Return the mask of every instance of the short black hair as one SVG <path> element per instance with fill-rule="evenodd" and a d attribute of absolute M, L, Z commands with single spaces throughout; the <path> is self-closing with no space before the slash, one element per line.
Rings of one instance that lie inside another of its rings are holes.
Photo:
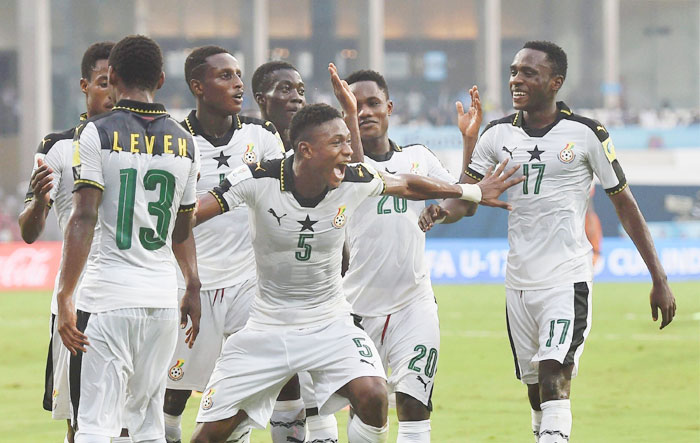
<path fill-rule="evenodd" d="M 333 107 L 323 103 L 308 105 L 296 112 L 291 121 L 290 126 L 289 133 L 293 148 L 295 149 L 302 138 L 310 127 L 314 127 L 337 118 L 342 119 L 342 116 L 338 110 Z"/>
<path fill-rule="evenodd" d="M 81 64 L 81 77 L 89 81 L 91 78 L 92 72 L 95 68 L 99 60 L 109 60 L 110 53 L 115 44 L 112 42 L 99 42 L 90 45 L 84 53 Z"/>
<path fill-rule="evenodd" d="M 389 99 L 389 93 L 388 86 L 383 76 L 379 73 L 375 71 L 371 70 L 359 70 L 353 72 L 345 79 L 348 84 L 351 84 L 362 81 L 371 81 L 375 82 L 380 89 L 384 92 L 387 100 Z"/>
<path fill-rule="evenodd" d="M 283 61 L 269 61 L 259 66 L 255 71 L 252 77 L 252 88 L 253 94 L 261 93 L 265 91 L 270 87 L 271 79 L 271 74 L 279 70 L 284 70 L 286 69 L 298 72 L 298 70 L 290 63 Z"/>
<path fill-rule="evenodd" d="M 150 38 L 142 35 L 131 35 L 124 38 L 114 45 L 109 56 L 109 64 L 127 86 L 148 90 L 155 89 L 163 71 L 163 58 L 161 50 L 158 44 Z"/>
<path fill-rule="evenodd" d="M 187 56 L 185 63 L 185 79 L 189 88 L 190 82 L 194 77 L 201 80 L 200 76 L 194 73 L 198 68 L 206 63 L 206 59 L 211 56 L 223 53 L 231 55 L 229 51 L 222 47 L 213 45 L 209 45 L 196 48 Z"/>
<path fill-rule="evenodd" d="M 547 41 L 528 41 L 523 45 L 523 49 L 531 49 L 541 51 L 547 54 L 547 57 L 551 65 L 553 75 L 560 75 L 564 78 L 566 78 L 567 70 L 568 67 L 567 56 L 564 50 L 559 46 L 554 43 Z"/>

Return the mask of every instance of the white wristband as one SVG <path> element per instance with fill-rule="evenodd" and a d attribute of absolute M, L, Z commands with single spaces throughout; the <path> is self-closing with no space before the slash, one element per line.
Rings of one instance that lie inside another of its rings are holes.
<path fill-rule="evenodd" d="M 465 184 L 459 183 L 458 185 L 462 190 L 462 195 L 460 199 L 477 203 L 481 202 L 482 198 L 482 192 L 480 187 L 476 184 Z"/>

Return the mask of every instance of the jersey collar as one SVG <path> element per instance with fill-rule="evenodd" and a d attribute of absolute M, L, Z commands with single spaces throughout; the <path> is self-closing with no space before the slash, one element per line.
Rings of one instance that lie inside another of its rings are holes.
<path fill-rule="evenodd" d="M 119 110 L 125 110 L 139 114 L 152 116 L 155 115 L 163 115 L 167 114 L 165 107 L 159 103 L 151 103 L 135 101 L 134 100 L 122 99 L 112 109 L 112 111 Z"/>
<path fill-rule="evenodd" d="M 556 103 L 558 111 L 554 122 L 547 126 L 542 128 L 530 128 L 525 125 L 523 114 L 523 111 L 519 111 L 513 116 L 512 125 L 523 129 L 529 137 L 542 137 L 548 133 L 562 119 L 572 115 L 573 114 L 569 107 L 562 101 Z"/>
<path fill-rule="evenodd" d="M 79 117 L 79 121 L 82 122 L 87 121 L 88 118 L 87 113 L 88 112 L 83 112 L 85 113 L 81 113 Z"/>
<path fill-rule="evenodd" d="M 320 195 L 310 198 L 306 198 L 300 195 L 296 191 L 294 181 L 293 170 L 294 154 L 286 158 L 282 159 L 282 163 L 280 169 L 280 190 L 284 192 L 285 191 L 291 192 L 296 201 L 303 207 L 308 208 L 314 208 L 324 199 L 330 188 L 326 188 Z"/>
<path fill-rule="evenodd" d="M 215 137 L 205 133 L 203 128 L 196 116 L 196 110 L 192 110 L 185 119 L 183 124 L 190 133 L 191 135 L 196 136 L 198 135 L 202 137 L 214 146 L 217 147 L 228 145 L 236 129 L 240 129 L 242 125 L 238 114 L 234 114 L 231 127 L 222 137 Z"/>
<path fill-rule="evenodd" d="M 384 162 L 390 160 L 395 152 L 401 152 L 403 149 L 390 139 L 389 138 L 390 149 L 386 153 L 378 155 L 374 155 L 366 152 L 363 154 L 377 162 Z"/>

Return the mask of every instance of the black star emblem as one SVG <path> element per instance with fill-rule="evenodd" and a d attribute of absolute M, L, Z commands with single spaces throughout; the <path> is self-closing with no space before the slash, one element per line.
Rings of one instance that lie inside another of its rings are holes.
<path fill-rule="evenodd" d="M 541 161 L 540 154 L 541 154 L 546 151 L 539 151 L 537 145 L 536 145 L 534 149 L 535 150 L 527 151 L 531 156 L 530 160 L 527 161 L 530 161 L 536 159 L 540 161 Z"/>
<path fill-rule="evenodd" d="M 228 167 L 229 167 L 228 160 L 231 156 L 225 156 L 221 150 L 219 157 L 214 157 L 212 158 L 218 162 L 217 166 L 217 170 L 220 166 L 224 165 Z"/>
<path fill-rule="evenodd" d="M 298 221 L 302 226 L 300 232 L 302 232 L 306 230 L 311 230 L 309 231 L 315 232 L 312 226 L 319 221 L 315 220 L 311 220 L 308 214 L 307 215 L 305 219 L 306 220 Z"/>

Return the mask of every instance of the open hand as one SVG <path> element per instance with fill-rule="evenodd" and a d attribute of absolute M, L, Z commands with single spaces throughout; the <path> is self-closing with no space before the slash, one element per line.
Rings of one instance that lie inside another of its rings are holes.
<path fill-rule="evenodd" d="M 482 197 L 480 204 L 486 206 L 500 207 L 508 210 L 512 210 L 512 206 L 508 203 L 497 199 L 505 190 L 526 180 L 524 176 L 514 179 L 509 178 L 519 169 L 519 165 L 512 168 L 504 173 L 505 168 L 508 163 L 509 159 L 505 159 L 492 173 L 493 167 L 489 168 L 483 179 L 478 184 L 482 192 Z"/>
<path fill-rule="evenodd" d="M 328 68 L 334 93 L 346 116 L 347 115 L 355 115 L 357 112 L 357 101 L 348 84 L 345 80 L 340 79 L 336 66 L 331 62 L 328 67 Z"/>
<path fill-rule="evenodd" d="M 660 327 L 661 330 L 672 321 L 675 315 L 676 309 L 676 301 L 666 281 L 661 284 L 653 284 L 650 296 L 650 302 L 653 322 L 658 320 L 658 310 L 661 310 L 662 321 Z"/>
<path fill-rule="evenodd" d="M 458 126 L 463 136 L 477 138 L 479 129 L 481 125 L 483 116 L 479 93 L 477 86 L 473 86 L 469 91 L 471 99 L 471 105 L 465 112 L 464 105 L 459 101 L 456 102 L 457 115 L 458 121 Z"/>
<path fill-rule="evenodd" d="M 86 352 L 86 346 L 89 346 L 88 337 L 77 328 L 77 317 L 73 303 L 70 297 L 66 303 L 59 303 L 57 319 L 58 324 L 57 329 L 61 337 L 63 343 L 73 356 L 77 355 L 77 351 Z"/>
<path fill-rule="evenodd" d="M 42 202 L 48 206 L 50 199 L 49 191 L 53 188 L 52 177 L 53 170 L 49 166 L 44 163 L 42 159 L 37 159 L 37 167 L 33 172 L 30 180 L 30 184 L 34 197 L 37 201 Z"/>
<path fill-rule="evenodd" d="M 191 322 L 191 326 L 185 333 L 186 336 L 185 341 L 191 349 L 194 344 L 200 328 L 201 310 L 201 305 L 200 292 L 199 288 L 187 288 L 187 289 L 181 301 L 180 310 L 181 315 L 180 322 L 180 326 L 183 330 L 187 325 L 189 316 Z"/>

